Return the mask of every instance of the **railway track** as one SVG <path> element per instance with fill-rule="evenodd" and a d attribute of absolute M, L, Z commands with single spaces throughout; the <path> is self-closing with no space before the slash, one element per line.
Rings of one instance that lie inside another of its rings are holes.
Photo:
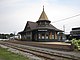
<path fill-rule="evenodd" d="M 73 56 L 65 54 L 57 53 L 49 51 L 44 50 L 39 48 L 32 47 L 24 45 L 18 44 L 7 42 L 0 42 L 0 44 L 4 45 L 11 48 L 21 51 L 27 53 L 25 52 L 30 53 L 39 57 L 44 58 L 46 59 L 44 60 L 79 60 L 80 58 L 78 57 Z"/>

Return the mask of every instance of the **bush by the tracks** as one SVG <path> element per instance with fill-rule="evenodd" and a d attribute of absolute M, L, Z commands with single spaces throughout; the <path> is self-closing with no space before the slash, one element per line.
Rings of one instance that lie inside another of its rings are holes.
<path fill-rule="evenodd" d="M 75 49 L 80 50 L 80 38 L 79 40 L 73 39 L 72 38 L 71 42 L 74 46 Z"/>

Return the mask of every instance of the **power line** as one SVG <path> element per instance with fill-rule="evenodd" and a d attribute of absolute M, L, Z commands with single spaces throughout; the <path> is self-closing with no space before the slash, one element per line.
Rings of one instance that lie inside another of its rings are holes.
<path fill-rule="evenodd" d="M 63 19 L 57 21 L 51 22 L 54 23 L 62 21 L 73 18 L 79 16 L 80 16 L 80 14 L 76 14 L 78 15 L 73 16 Z"/>

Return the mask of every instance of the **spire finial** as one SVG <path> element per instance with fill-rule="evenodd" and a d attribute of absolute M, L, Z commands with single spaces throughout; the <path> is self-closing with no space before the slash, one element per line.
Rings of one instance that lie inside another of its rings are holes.
<path fill-rule="evenodd" d="M 44 10 L 44 4 L 43 6 L 43 12 Z"/>

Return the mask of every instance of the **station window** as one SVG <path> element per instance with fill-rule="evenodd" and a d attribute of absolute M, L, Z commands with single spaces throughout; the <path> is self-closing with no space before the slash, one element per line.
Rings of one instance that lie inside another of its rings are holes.
<path fill-rule="evenodd" d="M 42 39 L 45 39 L 45 35 L 43 33 L 42 35 Z"/>
<path fill-rule="evenodd" d="M 40 33 L 38 37 L 40 38 L 38 39 L 41 39 Z"/>
<path fill-rule="evenodd" d="M 46 35 L 46 39 L 48 39 L 48 35 Z"/>
<path fill-rule="evenodd" d="M 54 39 L 54 35 L 52 35 L 52 39 Z"/>

